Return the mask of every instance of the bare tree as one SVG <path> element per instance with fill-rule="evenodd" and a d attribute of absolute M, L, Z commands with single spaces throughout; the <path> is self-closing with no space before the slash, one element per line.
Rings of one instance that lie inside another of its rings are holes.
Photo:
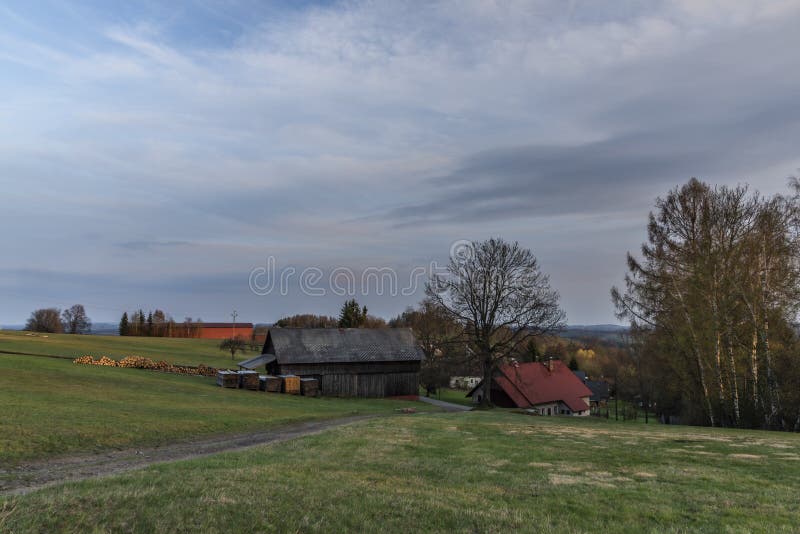
<path fill-rule="evenodd" d="M 550 287 L 549 277 L 541 272 L 537 260 L 530 250 L 522 248 L 517 242 L 509 243 L 500 238 L 493 238 L 486 241 L 466 243 L 451 254 L 446 276 L 435 275 L 428 284 L 426 292 L 431 300 L 443 308 L 461 326 L 462 334 L 473 348 L 472 355 L 480 361 L 483 377 L 483 393 L 481 407 L 491 406 L 491 384 L 493 375 L 500 361 L 532 338 L 559 330 L 565 323 L 565 314 L 558 304 L 559 294 Z"/>
<path fill-rule="evenodd" d="M 461 328 L 446 310 L 430 299 L 424 299 L 416 309 L 410 308 L 389 322 L 391 328 L 411 328 L 425 356 L 420 368 L 420 382 L 430 392 L 448 386 L 451 374 L 474 374 L 474 362 L 469 361 L 465 341 L 459 338 Z"/>
<path fill-rule="evenodd" d="M 70 334 L 83 334 L 91 332 L 91 321 L 87 316 L 83 305 L 77 304 L 63 311 L 61 315 L 64 331 Z"/>
<path fill-rule="evenodd" d="M 63 333 L 63 326 L 60 320 L 60 310 L 56 308 L 47 308 L 45 309 L 39 309 L 32 312 L 30 317 L 26 323 L 25 330 L 34 332 Z"/>
<path fill-rule="evenodd" d="M 247 352 L 249 348 L 249 344 L 245 339 L 240 336 L 237 336 L 225 339 L 221 343 L 219 347 L 220 350 L 226 350 L 230 352 L 232 361 L 235 357 L 236 353 L 241 352 Z"/>

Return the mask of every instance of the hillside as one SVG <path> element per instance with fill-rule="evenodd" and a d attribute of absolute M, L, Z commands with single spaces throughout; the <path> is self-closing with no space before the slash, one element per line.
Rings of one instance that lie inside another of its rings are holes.
<path fill-rule="evenodd" d="M 207 365 L 221 367 L 233 366 L 247 355 L 231 360 L 230 354 L 219 350 L 219 341 L 215 340 L 120 336 L 102 336 L 59 334 L 45 334 L 5 330 L 0 332 L 0 352 L 55 356 L 74 358 L 85 355 L 90 355 L 95 357 L 106 356 L 117 359 L 130 355 L 142 356 L 177 364 L 196 365 L 203 363 Z"/>

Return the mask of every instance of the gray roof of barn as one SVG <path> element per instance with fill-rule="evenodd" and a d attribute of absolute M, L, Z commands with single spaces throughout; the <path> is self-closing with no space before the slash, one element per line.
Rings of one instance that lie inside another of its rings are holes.
<path fill-rule="evenodd" d="M 406 361 L 419 361 L 423 359 L 423 354 L 411 330 L 398 328 L 374 329 L 334 329 L 277 328 L 269 330 L 265 351 L 271 339 L 279 364 L 300 363 L 352 363 Z"/>
<path fill-rule="evenodd" d="M 270 363 L 276 359 L 275 355 L 271 354 L 262 354 L 257 356 L 239 363 L 238 366 L 245 369 L 255 369 L 261 366 L 266 365 Z"/>

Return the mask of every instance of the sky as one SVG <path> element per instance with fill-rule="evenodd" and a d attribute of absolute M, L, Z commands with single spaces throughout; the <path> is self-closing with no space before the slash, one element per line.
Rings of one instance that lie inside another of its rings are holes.
<path fill-rule="evenodd" d="M 617 323 L 608 290 L 624 278 L 626 253 L 639 251 L 654 199 L 694 176 L 711 184 L 747 184 L 764 194 L 781 193 L 800 166 L 800 1 L 621 1 L 283 2 L 197 1 L 189 2 L 4 2 L 0 7 L 0 299 L 0 324 L 21 324 L 35 308 L 83 303 L 94 322 L 117 321 L 124 310 L 161 308 L 173 316 L 225 322 L 236 309 L 239 321 L 270 322 L 294 313 L 336 314 L 343 301 L 352 295 L 378 316 L 392 317 L 422 299 L 425 277 L 441 267 L 462 242 L 500 236 L 531 249 L 550 278 L 571 324 Z"/>

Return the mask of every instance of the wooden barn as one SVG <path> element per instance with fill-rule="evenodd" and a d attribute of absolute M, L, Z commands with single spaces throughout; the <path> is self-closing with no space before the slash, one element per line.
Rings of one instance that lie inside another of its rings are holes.
<path fill-rule="evenodd" d="M 240 367 L 247 369 L 265 369 L 270 374 L 295 375 L 305 378 L 315 378 L 319 380 L 321 394 L 329 396 L 380 397 L 418 395 L 419 372 L 423 354 L 410 329 L 309 329 L 275 328 L 268 331 L 262 355 L 240 363 Z"/>

